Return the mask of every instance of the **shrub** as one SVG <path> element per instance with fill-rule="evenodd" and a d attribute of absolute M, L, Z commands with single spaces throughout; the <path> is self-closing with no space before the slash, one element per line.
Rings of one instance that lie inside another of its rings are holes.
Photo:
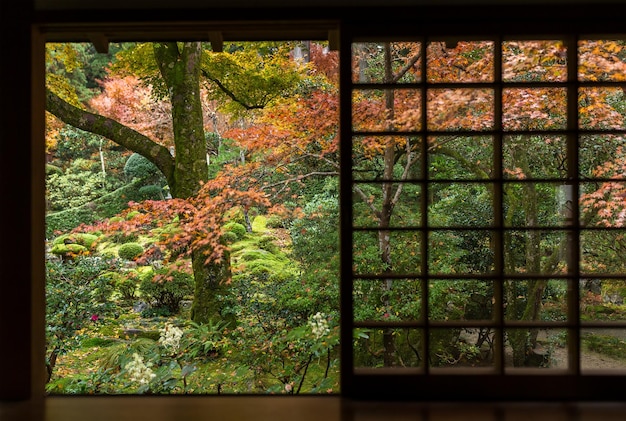
<path fill-rule="evenodd" d="M 180 301 L 187 296 L 192 294 L 194 285 L 192 276 L 186 273 L 178 271 L 173 271 L 165 268 L 152 272 L 152 276 L 143 276 L 139 287 L 141 292 L 146 299 L 156 308 L 166 309 L 172 313 L 178 312 L 180 305 Z"/>
<path fill-rule="evenodd" d="M 224 227 L 224 231 L 234 233 L 237 237 L 238 240 L 243 239 L 245 236 L 247 231 L 246 230 L 245 226 L 239 223 L 235 222 L 228 222 Z"/>
<path fill-rule="evenodd" d="M 129 301 L 135 298 L 135 296 L 138 284 L 138 280 L 136 276 L 130 276 L 126 274 L 115 272 L 107 272 L 102 275 L 103 278 L 108 280 L 115 290 L 123 300 Z"/>
<path fill-rule="evenodd" d="M 136 216 L 140 214 L 142 212 L 136 211 L 132 211 L 128 213 L 127 213 L 125 217 L 125 220 L 131 220 Z"/>
<path fill-rule="evenodd" d="M 128 159 L 124 167 L 124 173 L 130 180 L 137 179 L 145 180 L 156 179 L 161 175 L 160 170 L 151 162 L 146 158 L 134 152 Z"/>
<path fill-rule="evenodd" d="M 52 237 L 55 232 L 66 232 L 71 230 L 82 224 L 88 225 L 103 219 L 113 217 L 128 207 L 128 202 L 140 200 L 137 183 L 131 183 L 82 206 L 46 215 L 46 234 L 48 238 Z"/>
<path fill-rule="evenodd" d="M 95 243 L 98 239 L 97 235 L 85 233 L 72 233 L 70 234 L 65 234 L 58 237 L 53 241 L 53 245 L 64 244 L 78 244 L 83 246 L 87 248 L 87 249 L 91 249 Z"/>
<path fill-rule="evenodd" d="M 222 236 L 222 241 L 226 244 L 231 244 L 237 241 L 238 240 L 238 236 L 234 232 L 226 231 Z"/>
<path fill-rule="evenodd" d="M 279 216 L 277 215 L 271 215 L 267 218 L 266 223 L 266 227 L 271 228 L 286 228 L 285 220 Z"/>
<path fill-rule="evenodd" d="M 76 332 L 92 321 L 111 313 L 114 308 L 108 298 L 109 280 L 100 274 L 116 270 L 114 263 L 97 257 L 80 257 L 68 262 L 58 262 L 50 261 L 46 262 L 46 343 L 48 348 L 47 363 L 49 375 L 54 369 L 57 355 L 69 349 Z"/>
<path fill-rule="evenodd" d="M 67 244 L 61 243 L 53 246 L 50 251 L 51 253 L 56 255 L 61 256 L 65 259 L 72 258 L 79 255 L 87 254 L 89 252 L 88 248 L 82 245 L 78 244 Z"/>
<path fill-rule="evenodd" d="M 139 189 L 139 194 L 143 200 L 160 200 L 164 199 L 162 186 L 158 185 L 153 184 L 144 186 Z"/>
<path fill-rule="evenodd" d="M 118 257 L 128 260 L 133 260 L 140 256 L 144 252 L 143 246 L 137 243 L 133 242 L 129 242 L 124 244 L 119 247 L 118 252 Z"/>

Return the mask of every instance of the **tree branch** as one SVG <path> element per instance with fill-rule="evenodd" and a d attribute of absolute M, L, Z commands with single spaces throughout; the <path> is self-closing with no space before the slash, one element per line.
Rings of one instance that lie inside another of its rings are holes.
<path fill-rule="evenodd" d="M 258 109 L 263 109 L 265 106 L 265 104 L 261 105 L 257 104 L 250 105 L 245 103 L 241 100 L 219 80 L 211 76 L 206 70 L 202 69 L 201 71 L 203 76 L 215 83 L 223 93 L 224 93 L 235 102 L 239 104 L 247 110 Z"/>
<path fill-rule="evenodd" d="M 110 118 L 88 112 L 70 104 L 48 89 L 46 93 L 46 109 L 65 123 L 85 131 L 102 136 L 145 157 L 159 168 L 172 188 L 174 181 L 174 159 L 167 148 L 158 144 L 146 136 Z"/>
<path fill-rule="evenodd" d="M 393 74 L 392 83 L 395 83 L 399 81 L 408 71 L 420 58 L 422 53 L 418 53 L 412 57 L 399 72 L 394 75 Z"/>

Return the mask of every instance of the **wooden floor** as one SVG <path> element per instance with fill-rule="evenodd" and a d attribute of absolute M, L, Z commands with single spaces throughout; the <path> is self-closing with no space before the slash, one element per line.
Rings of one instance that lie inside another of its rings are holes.
<path fill-rule="evenodd" d="M 30 420 L 53 421 L 102 421 L 106 420 L 121 421 L 189 421 L 204 420 L 237 421 L 247 420 L 264 421 L 475 421 L 626 421 L 626 403 L 496 403 L 492 404 L 478 403 L 406 403 L 352 402 L 336 397 L 276 397 L 50 397 L 38 403 L 26 402 L 0 402 L 0 421 L 26 421 Z"/>

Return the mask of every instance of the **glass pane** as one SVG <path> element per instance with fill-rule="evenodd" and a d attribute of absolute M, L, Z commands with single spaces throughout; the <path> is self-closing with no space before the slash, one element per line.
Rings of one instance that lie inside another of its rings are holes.
<path fill-rule="evenodd" d="M 428 222 L 430 227 L 487 227 L 492 225 L 494 216 L 492 200 L 493 184 L 475 183 L 432 183 L 429 189 L 429 207 Z"/>
<path fill-rule="evenodd" d="M 504 188 L 503 204 L 505 212 L 505 226 L 510 227 L 562 227 L 571 224 L 572 213 L 573 191 L 570 186 L 554 183 L 526 182 L 528 183 L 507 183 Z"/>
<path fill-rule="evenodd" d="M 580 281 L 580 317 L 582 321 L 595 322 L 626 322 L 626 279 L 613 279 L 587 278 Z"/>
<path fill-rule="evenodd" d="M 429 161 L 429 179 L 486 179 L 493 176 L 493 139 L 489 136 L 467 136 L 450 135 L 448 136 L 428 137 Z"/>
<path fill-rule="evenodd" d="M 521 273 L 548 275 L 560 273 L 567 273 L 567 254 L 563 251 L 567 249 L 568 236 L 566 231 L 546 230 L 523 230 L 507 230 L 504 234 L 504 255 L 505 273 Z"/>
<path fill-rule="evenodd" d="M 505 334 L 506 338 L 505 349 L 505 367 L 516 368 L 568 369 L 568 364 L 567 331 L 564 329 L 536 329 L 506 329 Z"/>
<path fill-rule="evenodd" d="M 622 81 L 626 80 L 626 43 L 622 40 L 580 40 L 578 44 L 578 58 L 579 56 L 578 77 L 580 81 Z"/>
<path fill-rule="evenodd" d="M 532 280 L 507 280 L 504 284 L 505 310 L 505 320 L 516 321 L 567 321 L 567 304 L 568 284 L 566 280 L 558 279 L 534 279 Z"/>
<path fill-rule="evenodd" d="M 505 178 L 522 179 L 560 178 L 565 179 L 567 175 L 567 153 L 565 136 L 553 135 L 529 135 L 504 136 L 503 143 L 503 174 Z"/>
<path fill-rule="evenodd" d="M 420 252 L 420 233 L 412 231 L 375 231 L 357 231 L 353 233 L 354 245 L 353 253 L 355 274 L 412 274 L 419 273 L 421 261 Z"/>
<path fill-rule="evenodd" d="M 626 127 L 625 120 L 626 107 L 624 107 L 624 90 L 619 87 L 584 87 L 579 89 L 578 99 L 579 113 L 579 127 L 583 129 L 607 130 L 612 129 L 623 129 Z"/>
<path fill-rule="evenodd" d="M 457 88 L 459 89 L 429 89 L 427 95 L 428 100 L 427 117 L 428 130 L 452 131 L 467 130 L 481 131 L 493 129 L 494 123 L 494 94 L 492 89 L 486 89 Z"/>
<path fill-rule="evenodd" d="M 589 227 L 598 227 L 617 228 L 625 226 L 626 214 L 626 182 L 616 181 L 604 181 L 606 182 L 581 183 L 580 190 L 580 207 L 581 225 Z M 621 238 L 617 237 L 616 238 L 621 241 Z M 606 235 L 604 233 L 597 235 Z"/>
<path fill-rule="evenodd" d="M 586 135 L 580 137 L 579 144 L 579 173 L 581 178 L 601 178 L 626 179 L 626 136 L 622 135 Z"/>
<path fill-rule="evenodd" d="M 493 333 L 488 328 L 480 329 L 466 329 L 458 328 L 444 329 L 439 328 L 430 330 L 429 345 L 429 366 L 434 367 L 472 368 L 489 367 L 494 365 L 493 354 Z"/>
<path fill-rule="evenodd" d="M 565 46 L 562 41 L 556 40 L 540 40 L 538 41 L 508 41 L 502 43 L 502 58 L 503 80 L 507 82 L 518 82 L 539 81 L 546 82 L 567 81 L 567 51 Z"/>
<path fill-rule="evenodd" d="M 622 328 L 586 328 L 581 330 L 581 370 L 626 370 L 626 329 Z"/>
<path fill-rule="evenodd" d="M 353 154 L 352 152 L 353 170 L 353 179 L 358 180 L 375 180 L 392 179 L 399 180 L 420 178 L 422 161 L 420 158 L 421 138 L 413 136 L 353 136 Z M 390 153 L 385 160 L 385 151 Z"/>
<path fill-rule="evenodd" d="M 355 183 L 353 188 L 356 196 L 353 202 L 354 226 L 369 228 L 377 228 L 384 224 L 394 228 L 421 226 L 421 216 L 420 209 L 422 197 L 421 192 L 421 186 L 411 183 Z M 388 218 L 382 216 L 383 208 L 393 208 Z M 393 197 L 397 197 L 393 205 L 391 205 Z"/>
<path fill-rule="evenodd" d="M 396 328 L 376 329 L 359 328 L 354 330 L 354 367 L 358 368 L 409 367 L 415 368 L 424 366 L 423 345 L 423 331 L 420 329 L 404 329 Z"/>
<path fill-rule="evenodd" d="M 493 49 L 494 43 L 491 41 L 460 41 L 455 43 L 445 42 L 432 42 L 428 44 L 427 55 L 427 78 L 429 83 L 456 82 L 493 82 L 494 69 L 494 60 Z"/>
<path fill-rule="evenodd" d="M 417 42 L 401 42 L 379 43 L 370 42 L 368 43 L 352 43 L 352 77 L 353 83 L 413 83 L 420 82 L 421 78 L 421 62 L 420 58 L 422 53 L 421 43 Z M 385 57 L 387 53 L 389 55 L 392 68 L 391 74 L 385 74 Z"/>
<path fill-rule="evenodd" d="M 353 292 L 354 320 L 359 321 L 413 321 L 421 319 L 421 295 L 422 281 L 415 279 L 361 280 L 354 280 Z"/>
<path fill-rule="evenodd" d="M 429 233 L 429 269 L 431 274 L 436 275 L 486 274 L 493 272 L 493 252 L 490 245 L 492 232 L 487 230 L 436 230 Z"/>
<path fill-rule="evenodd" d="M 613 229 L 611 230 L 585 230 L 581 231 L 580 240 L 581 254 L 580 269 L 582 274 L 607 274 L 620 275 L 626 272 L 626 261 L 624 258 L 626 251 L 626 230 L 620 229 Z"/>
<path fill-rule="evenodd" d="M 493 295 L 493 284 L 489 281 L 461 279 L 457 280 L 432 280 L 429 284 L 429 319 L 435 321 L 483 320 L 488 320 L 492 319 L 494 298 Z"/>
<path fill-rule="evenodd" d="M 352 99 L 353 107 L 352 112 L 353 116 L 352 120 L 353 130 L 365 132 L 374 131 L 416 131 L 421 129 L 422 114 L 421 109 L 421 93 L 419 90 L 401 89 L 389 90 L 368 89 L 353 91 Z"/>
<path fill-rule="evenodd" d="M 566 89 L 562 88 L 507 88 L 503 89 L 502 106 L 503 110 L 502 123 L 504 130 L 550 130 L 565 129 L 567 120 L 566 93 Z"/>

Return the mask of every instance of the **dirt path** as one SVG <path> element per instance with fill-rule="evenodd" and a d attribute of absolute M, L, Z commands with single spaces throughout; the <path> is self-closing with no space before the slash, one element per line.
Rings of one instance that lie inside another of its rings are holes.
<path fill-rule="evenodd" d="M 601 354 L 593 352 L 583 351 L 581 355 L 581 370 L 612 369 L 626 370 L 626 361 Z M 552 355 L 552 363 L 550 368 L 567 368 L 567 348 L 554 348 Z"/>

